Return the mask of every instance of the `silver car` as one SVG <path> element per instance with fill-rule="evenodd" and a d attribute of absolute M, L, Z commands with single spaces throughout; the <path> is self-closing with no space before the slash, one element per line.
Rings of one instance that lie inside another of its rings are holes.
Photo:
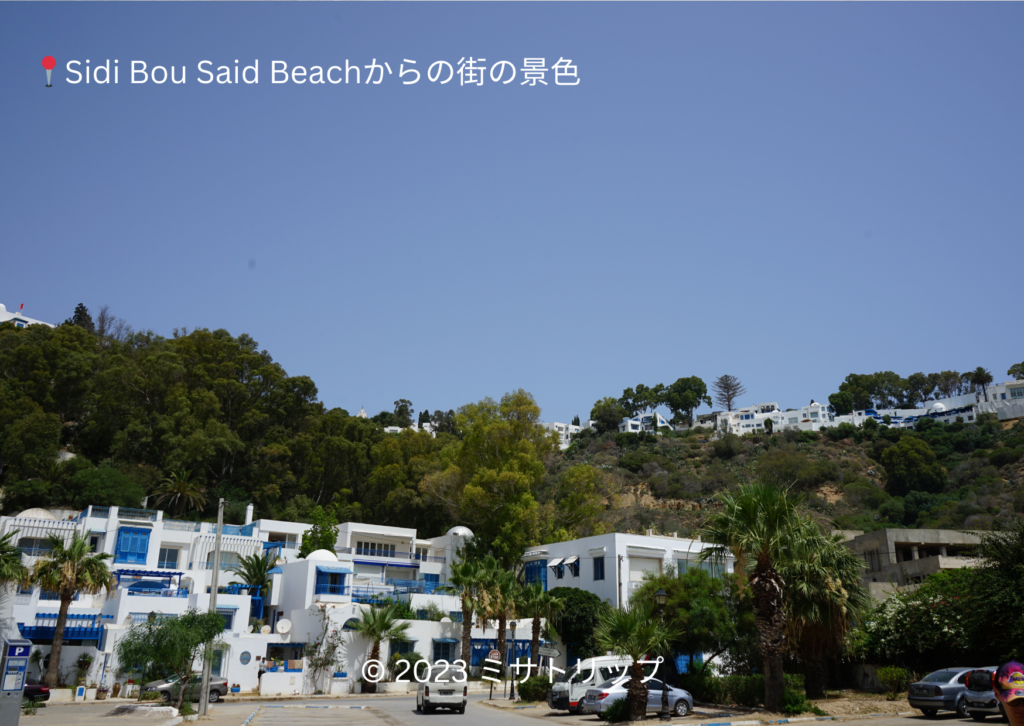
<path fill-rule="evenodd" d="M 962 718 L 968 718 L 966 691 L 966 680 L 971 668 L 955 667 L 934 672 L 917 682 L 910 684 L 908 691 L 908 698 L 910 706 L 921 710 L 924 715 L 929 718 L 934 717 L 939 710 L 954 711 Z"/>
<path fill-rule="evenodd" d="M 609 680 L 597 687 L 587 690 L 581 710 L 588 713 L 596 713 L 601 719 L 609 706 L 615 701 L 626 698 L 629 678 Z M 686 716 L 693 710 L 693 698 L 687 690 L 668 686 L 668 706 L 670 712 L 677 716 Z M 647 713 L 659 713 L 662 708 L 662 694 L 665 684 L 660 680 L 652 678 L 646 682 L 647 692 Z"/>
<path fill-rule="evenodd" d="M 468 676 L 465 670 L 455 665 L 435 665 L 430 668 L 424 680 L 418 684 L 416 699 L 416 711 L 423 713 L 429 713 L 438 708 L 444 708 L 456 711 L 461 714 L 465 713 L 468 694 Z"/>
<path fill-rule="evenodd" d="M 1003 720 L 1007 720 L 1002 704 L 998 702 L 992 688 L 991 674 L 996 671 L 997 667 L 988 667 L 970 671 L 967 678 L 965 695 L 967 711 L 972 719 L 976 721 L 984 721 L 988 715 L 1000 716 Z"/>
<path fill-rule="evenodd" d="M 178 676 L 173 675 L 163 680 L 146 683 L 142 690 L 144 692 L 158 692 L 163 702 L 170 702 L 178 698 L 180 690 L 180 682 Z M 210 681 L 209 702 L 215 703 L 228 694 L 228 687 L 226 679 L 212 676 Z M 201 674 L 194 674 L 189 682 L 188 687 L 192 695 L 192 700 L 200 701 L 201 679 Z"/>

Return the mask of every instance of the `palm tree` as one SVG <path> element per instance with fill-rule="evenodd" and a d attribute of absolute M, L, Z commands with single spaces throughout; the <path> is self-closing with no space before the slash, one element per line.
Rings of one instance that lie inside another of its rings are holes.
<path fill-rule="evenodd" d="M 864 564 L 860 557 L 847 547 L 841 535 L 820 535 L 807 537 L 798 544 L 794 559 L 779 567 L 787 583 L 786 595 L 790 634 L 797 645 L 804 668 L 806 697 L 811 699 L 824 697 L 827 662 L 839 654 L 846 635 L 855 621 L 861 619 L 870 605 L 870 598 L 861 583 L 861 574 Z"/>
<path fill-rule="evenodd" d="M 509 619 L 517 619 L 520 605 L 522 588 L 514 572 L 502 569 L 493 569 L 491 573 L 490 584 L 491 596 L 490 614 L 492 618 L 497 620 L 497 648 L 502 654 L 503 664 L 510 662 L 506 653 L 507 641 L 507 627 Z"/>
<path fill-rule="evenodd" d="M 980 388 L 987 403 L 987 386 L 993 382 L 993 376 L 990 371 L 980 366 L 974 371 L 970 373 L 971 381 L 976 388 Z"/>
<path fill-rule="evenodd" d="M 349 627 L 356 633 L 373 642 L 369 658 L 372 661 L 380 661 L 381 642 L 387 640 L 408 641 L 407 632 L 410 626 L 410 622 L 400 622 L 398 618 L 399 603 L 392 603 L 382 607 L 371 606 L 363 610 L 360 618 L 349 622 Z M 370 688 L 369 692 L 375 692 L 375 684 L 368 683 L 364 684 L 364 689 Z"/>
<path fill-rule="evenodd" d="M 6 589 L 7 586 L 27 582 L 29 572 L 22 562 L 22 554 L 14 539 L 19 530 L 14 530 L 0 537 L 0 589 Z"/>
<path fill-rule="evenodd" d="M 462 658 L 469 662 L 471 654 L 471 634 L 473 619 L 481 587 L 484 583 L 484 565 L 478 560 L 468 559 L 452 565 L 448 584 L 437 588 L 437 592 L 459 596 L 462 615 Z"/>
<path fill-rule="evenodd" d="M 787 490 L 773 483 L 759 481 L 741 485 L 735 493 L 722 493 L 717 497 L 723 506 L 706 520 L 700 531 L 701 539 L 714 545 L 700 552 L 699 561 L 720 560 L 730 553 L 735 557 L 737 571 L 745 570 L 754 595 L 753 605 L 765 678 L 765 707 L 770 711 L 778 712 L 783 691 L 783 660 L 786 620 L 784 590 L 785 582 L 778 568 L 791 559 L 793 548 L 810 533 L 810 523 L 798 515 L 796 501 L 789 497 Z"/>
<path fill-rule="evenodd" d="M 641 603 L 632 603 L 630 609 L 605 609 L 600 616 L 595 631 L 595 640 L 600 648 L 631 659 L 630 678 L 627 688 L 627 702 L 629 706 L 630 722 L 644 719 L 647 703 L 647 687 L 643 684 L 644 668 L 641 662 L 648 655 L 654 654 L 669 655 L 671 642 L 682 636 L 675 626 L 664 623 L 651 606 Z"/>
<path fill-rule="evenodd" d="M 531 657 L 539 669 L 539 652 L 541 633 L 541 619 L 544 618 L 548 622 L 564 608 L 564 602 L 544 590 L 541 582 L 535 582 L 523 587 L 521 594 L 520 610 L 524 616 L 532 618 Z"/>
<path fill-rule="evenodd" d="M 92 553 L 89 540 L 74 532 L 68 542 L 56 535 L 48 536 L 50 552 L 35 563 L 28 580 L 47 591 L 59 593 L 60 605 L 51 649 L 49 665 L 44 679 L 52 688 L 57 686 L 58 670 L 68 610 L 76 594 L 96 594 L 105 589 L 109 591 L 114 589 L 113 577 L 106 563 L 112 557 L 107 553 Z"/>
<path fill-rule="evenodd" d="M 168 508 L 182 515 L 190 509 L 200 509 L 205 506 L 206 501 L 202 487 L 191 479 L 191 470 L 183 470 L 179 472 L 172 472 L 169 476 L 162 479 L 156 490 L 156 501 L 158 505 L 169 504 Z"/>
<path fill-rule="evenodd" d="M 259 587 L 261 595 L 266 603 L 271 585 L 270 569 L 274 568 L 270 558 L 265 551 L 263 554 L 254 554 L 240 557 L 239 563 L 230 566 L 226 569 L 240 578 L 244 584 L 254 587 Z M 263 612 L 252 616 L 262 618 Z"/>

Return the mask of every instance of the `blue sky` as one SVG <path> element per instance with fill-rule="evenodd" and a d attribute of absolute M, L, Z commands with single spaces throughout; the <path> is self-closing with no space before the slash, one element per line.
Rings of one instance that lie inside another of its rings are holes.
<path fill-rule="evenodd" d="M 167 335 L 176 327 L 209 327 L 253 335 L 291 374 L 312 376 L 326 405 L 375 413 L 404 396 L 418 409 L 449 408 L 521 387 L 535 394 L 548 421 L 587 415 L 594 400 L 632 386 L 731 373 L 747 384 L 743 404 L 773 400 L 790 407 L 828 396 L 849 372 L 991 369 L 998 380 L 1024 356 L 1018 319 L 1023 230 L 1024 8 L 1020 4 L 214 3 L 1 3 L 0 8 L 0 236 L 4 250 L 0 302 L 53 323 L 68 318 L 77 302 L 109 306 L 133 325 Z M 400 83 L 394 74 L 379 85 L 271 85 L 269 64 L 323 65 L 417 60 L 417 68 L 470 56 L 494 61 L 570 57 L 582 80 L 577 87 Z M 260 59 L 259 85 L 200 85 L 197 62 L 246 65 Z M 119 60 L 119 85 L 68 85 L 67 60 Z M 188 68 L 185 85 L 130 85 L 125 72 L 131 60 Z M 46 88 L 41 58 L 57 57 L 52 88 Z"/>

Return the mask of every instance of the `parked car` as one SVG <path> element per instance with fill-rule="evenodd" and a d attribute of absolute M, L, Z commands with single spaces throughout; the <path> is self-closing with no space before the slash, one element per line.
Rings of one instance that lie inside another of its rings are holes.
<path fill-rule="evenodd" d="M 616 677 L 621 676 L 632 663 L 632 658 L 617 656 L 600 656 L 579 661 L 558 675 L 548 692 L 548 706 L 556 710 L 566 710 L 576 713 L 581 712 L 587 690 Z"/>
<path fill-rule="evenodd" d="M 908 691 L 908 699 L 911 707 L 920 709 L 926 717 L 934 717 L 939 710 L 954 711 L 962 718 L 968 718 L 966 695 L 966 680 L 971 668 L 955 667 L 933 672 L 917 682 L 910 684 Z"/>
<path fill-rule="evenodd" d="M 972 719 L 976 721 L 983 721 L 990 715 L 1001 716 L 1003 720 L 1007 720 L 1002 704 L 997 701 L 992 685 L 992 674 L 998 669 L 994 667 L 987 667 L 970 671 L 967 676 L 965 697 L 967 710 Z"/>
<path fill-rule="evenodd" d="M 27 679 L 25 685 L 23 695 L 24 697 L 34 701 L 45 701 L 49 700 L 50 694 L 48 685 L 39 682 L 31 679 Z"/>
<path fill-rule="evenodd" d="M 628 678 L 618 678 L 608 681 L 595 688 L 588 689 L 581 709 L 587 713 L 595 713 L 602 719 L 605 711 L 614 701 L 626 698 L 627 694 Z M 687 716 L 693 710 L 693 699 L 690 693 L 684 689 L 668 686 L 668 705 L 670 713 L 679 716 Z M 662 706 L 662 694 L 665 684 L 660 680 L 652 678 L 645 683 L 648 690 L 647 713 L 660 713 Z"/>
<path fill-rule="evenodd" d="M 418 683 L 416 699 L 416 712 L 429 713 L 438 708 L 444 708 L 456 711 L 461 714 L 465 713 L 468 694 L 468 675 L 464 668 L 451 664 L 446 665 L 432 666 L 427 674 L 424 682 Z"/>
<path fill-rule="evenodd" d="M 165 679 L 147 683 L 143 688 L 143 693 L 155 691 L 159 692 L 163 701 L 168 702 L 175 700 L 179 697 L 180 679 L 175 674 Z M 210 680 L 209 702 L 214 703 L 227 694 L 229 690 L 226 679 L 212 676 Z M 189 682 L 189 686 L 192 692 L 192 698 L 195 702 L 200 700 L 200 694 L 201 674 L 193 674 Z"/>

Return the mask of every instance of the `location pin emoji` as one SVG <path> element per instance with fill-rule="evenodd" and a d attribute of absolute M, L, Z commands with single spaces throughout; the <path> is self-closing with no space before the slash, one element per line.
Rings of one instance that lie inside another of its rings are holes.
<path fill-rule="evenodd" d="M 46 71 L 47 79 L 46 87 L 52 87 L 51 78 L 52 71 L 56 65 L 56 61 L 54 57 L 48 55 L 42 59 L 42 65 Z"/>

